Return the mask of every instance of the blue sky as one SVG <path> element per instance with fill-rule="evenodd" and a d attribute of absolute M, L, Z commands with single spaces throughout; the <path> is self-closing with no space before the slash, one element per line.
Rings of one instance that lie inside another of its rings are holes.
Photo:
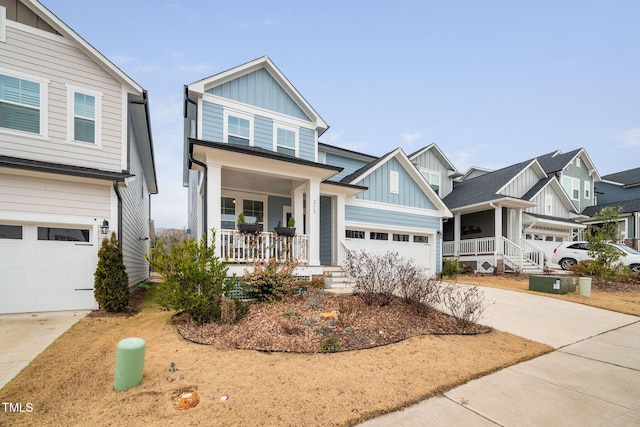
<path fill-rule="evenodd" d="M 184 85 L 267 54 L 330 126 L 320 141 L 379 156 L 399 146 L 409 153 L 434 141 L 462 173 L 470 166 L 499 168 L 556 150 L 567 151 L 584 146 L 601 176 L 640 166 L 640 34 L 638 1 L 344 1 L 255 1 L 75 0 L 42 0 L 43 4 L 149 92 L 160 194 L 152 197 L 152 214 L 158 227 L 186 227 L 186 189 L 182 188 L 182 98 Z"/>

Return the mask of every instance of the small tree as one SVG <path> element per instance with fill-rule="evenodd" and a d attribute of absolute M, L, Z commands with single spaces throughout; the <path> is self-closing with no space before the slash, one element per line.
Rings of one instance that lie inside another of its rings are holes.
<path fill-rule="evenodd" d="M 619 250 L 609 244 L 618 241 L 620 237 L 618 226 L 618 221 L 621 210 L 619 207 L 604 207 L 594 218 L 599 222 L 590 226 L 585 233 L 585 238 L 590 257 L 594 260 L 590 265 L 591 274 L 600 278 L 615 277 L 617 266 L 617 262 L 620 260 L 621 254 Z"/>
<path fill-rule="evenodd" d="M 116 312 L 121 311 L 128 305 L 130 298 L 130 294 L 128 278 L 123 258 L 122 249 L 114 231 L 109 239 L 104 239 L 98 253 L 98 262 L 96 270 L 94 274 L 94 296 L 101 309 L 111 312 Z"/>

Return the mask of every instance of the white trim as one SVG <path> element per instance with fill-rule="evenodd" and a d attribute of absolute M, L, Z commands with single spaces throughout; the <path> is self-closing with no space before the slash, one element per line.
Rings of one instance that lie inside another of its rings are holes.
<path fill-rule="evenodd" d="M 399 184 L 399 172 L 394 170 L 390 170 L 389 173 L 389 190 L 391 194 L 398 194 L 400 193 Z"/>
<path fill-rule="evenodd" d="M 294 134 L 294 145 L 293 149 L 295 158 L 299 157 L 299 129 L 293 126 L 275 121 L 273 121 L 273 128 L 272 132 L 273 142 L 273 151 L 277 153 L 279 145 L 278 144 L 278 139 L 277 130 L 280 129 L 293 132 Z M 285 148 L 291 149 L 291 147 L 281 146 Z"/>
<path fill-rule="evenodd" d="M 121 92 L 122 99 L 121 100 L 121 168 L 123 170 L 128 170 L 128 162 L 129 140 L 129 119 L 128 98 L 128 92 L 123 84 Z"/>
<path fill-rule="evenodd" d="M 85 147 L 98 148 L 102 148 L 102 103 L 103 93 L 94 90 L 81 87 L 70 84 L 65 84 L 67 91 L 67 143 L 78 145 Z M 94 142 L 78 141 L 74 139 L 75 97 L 76 93 L 93 96 L 95 99 L 94 133 Z"/>
<path fill-rule="evenodd" d="M 249 146 L 254 146 L 255 139 L 254 136 L 254 116 L 250 115 L 245 112 L 231 109 L 224 108 L 223 113 L 223 143 L 229 143 L 228 138 L 229 134 L 228 129 L 228 120 L 229 116 L 236 117 L 245 120 L 249 120 Z M 240 136 L 237 137 L 241 138 Z"/>
<path fill-rule="evenodd" d="M 7 24 L 6 15 L 6 8 L 2 6 L 0 6 L 0 42 L 6 42 L 6 28 Z"/>
<path fill-rule="evenodd" d="M 242 204 L 244 199 L 250 200 L 259 201 L 263 202 L 263 221 L 262 221 L 265 232 L 268 225 L 268 195 L 261 194 L 236 191 L 232 191 L 221 189 L 221 197 L 233 198 L 235 201 L 235 215 L 236 221 L 239 214 L 243 211 Z M 217 203 L 220 204 L 220 199 Z"/>
<path fill-rule="evenodd" d="M 392 234 L 395 232 L 399 232 L 408 233 L 412 235 L 426 235 L 431 236 L 432 234 L 435 240 L 437 231 L 436 229 L 428 228 L 421 228 L 402 226 L 393 226 L 375 223 L 368 223 L 353 221 L 345 221 L 345 230 L 350 229 L 354 229 L 364 231 L 386 232 Z M 370 240 L 368 234 L 364 240 Z M 414 242 L 417 244 L 426 244 L 424 243 Z M 343 232 L 342 238 L 346 239 Z M 434 241 L 431 238 L 429 244 Z M 414 243 L 411 238 L 409 242 Z M 355 239 L 359 241 L 364 239 Z"/>
<path fill-rule="evenodd" d="M 287 227 L 288 225 L 286 219 L 286 214 L 288 213 L 292 214 L 290 215 L 295 219 L 294 215 L 293 217 L 292 206 L 283 205 L 282 210 L 282 215 L 281 224 L 283 227 Z M 301 229 L 302 229 L 302 227 L 298 227 Z"/>
<path fill-rule="evenodd" d="M 580 156 L 576 156 L 575 163 L 575 165 L 577 168 L 581 168 L 582 167 L 581 163 L 581 159 Z"/>
<path fill-rule="evenodd" d="M 348 199 L 345 203 L 346 206 L 352 206 L 383 210 L 397 213 L 400 209 L 404 213 L 409 213 L 428 216 L 431 217 L 446 217 L 446 215 L 434 215 L 434 213 L 439 213 L 439 210 L 435 210 L 394 204 L 390 204 L 381 202 L 356 199 Z"/>
<path fill-rule="evenodd" d="M 40 112 L 40 133 L 36 134 L 12 129 L 0 128 L 0 132 L 29 137 L 31 138 L 36 137 L 44 139 L 48 139 L 48 87 L 50 80 L 46 78 L 38 77 L 29 74 L 0 67 L 0 73 L 8 76 L 24 80 L 28 80 L 39 84 L 40 88 L 40 104 L 39 108 Z"/>
<path fill-rule="evenodd" d="M 552 216 L 553 214 L 553 195 L 547 194 L 546 193 L 544 200 L 544 207 L 543 211 L 545 215 L 549 215 Z M 547 211 L 547 207 L 549 208 Z"/>
<path fill-rule="evenodd" d="M 425 167 L 421 167 L 419 166 L 418 168 L 420 172 L 431 187 L 433 189 L 432 183 L 423 175 L 428 172 L 430 179 L 432 175 L 437 175 L 439 181 L 438 188 L 437 192 L 434 188 L 434 192 L 436 192 L 440 197 L 440 191 L 442 187 L 442 176 L 440 172 L 440 171 L 433 170 Z"/>
<path fill-rule="evenodd" d="M 107 219 L 110 223 L 110 229 L 113 230 L 111 223 L 111 218 L 99 218 L 82 216 L 36 213 L 9 211 L 0 211 L 0 218 L 4 221 L 9 221 L 16 224 L 35 225 L 43 224 L 50 225 L 80 225 L 87 226 L 96 224 L 99 225 L 102 223 L 103 219 Z"/>

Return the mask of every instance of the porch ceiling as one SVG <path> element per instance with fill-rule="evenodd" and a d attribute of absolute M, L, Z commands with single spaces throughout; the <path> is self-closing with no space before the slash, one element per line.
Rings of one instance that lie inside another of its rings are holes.
<path fill-rule="evenodd" d="M 484 211 L 502 207 L 509 208 L 524 208 L 535 207 L 536 204 L 522 199 L 507 197 L 502 197 L 494 200 L 452 209 L 450 210 L 455 214 L 465 214 Z"/>
<path fill-rule="evenodd" d="M 292 191 L 304 183 L 304 181 L 300 180 L 276 176 L 244 170 L 239 170 L 227 168 L 223 168 L 222 173 L 222 181 L 221 185 L 223 189 L 235 190 L 239 191 L 277 195 L 289 197 Z"/>

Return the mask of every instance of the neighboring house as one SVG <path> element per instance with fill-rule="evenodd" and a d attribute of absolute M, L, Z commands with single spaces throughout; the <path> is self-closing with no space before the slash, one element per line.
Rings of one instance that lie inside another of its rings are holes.
<path fill-rule="evenodd" d="M 496 266 L 503 265 L 505 269 L 529 272 L 541 272 L 554 246 L 563 241 L 572 240 L 585 226 L 575 220 L 582 218 L 580 209 L 593 204 L 593 186 L 600 178 L 585 150 L 580 149 L 564 154 L 557 151 L 494 171 L 474 167 L 465 174 L 464 180 L 455 182 L 452 192 L 443 199 L 454 215 L 454 219 L 445 223 L 443 251 L 445 257 L 457 257 L 477 271 L 492 271 Z"/>
<path fill-rule="evenodd" d="M 411 257 L 434 273 L 440 269 L 440 238 L 442 219 L 450 216 L 450 212 L 404 152 L 398 148 L 380 158 L 320 143 L 318 139 L 328 128 L 327 124 L 268 57 L 263 57 L 188 85 L 185 89 L 185 144 L 184 185 L 189 187 L 189 227 L 191 234 L 197 236 L 216 229 L 215 243 L 220 255 L 233 263 L 230 271 L 240 274 L 251 261 L 273 257 L 294 258 L 302 264 L 298 274 L 313 275 L 340 266 L 347 249 L 394 250 Z M 236 222 L 241 212 L 249 222 L 257 222 L 263 231 L 256 236 L 239 233 Z M 281 238 L 271 231 L 279 224 L 285 225 L 292 215 L 296 223 L 296 237 Z"/>
<path fill-rule="evenodd" d="M 597 198 L 597 205 L 588 207 L 583 210 L 583 214 L 589 217 L 594 217 L 603 207 L 612 206 L 621 208 L 619 225 L 621 237 L 625 244 L 636 249 L 640 249 L 640 168 L 632 169 L 603 176 L 601 181 L 596 183 L 595 190 Z M 586 224 L 590 224 L 594 222 L 592 220 L 582 221 Z"/>
<path fill-rule="evenodd" d="M 146 91 L 36 0 L 0 0 L 0 313 L 81 309 L 96 308 L 93 289 L 98 250 L 102 239 L 115 230 L 122 244 L 130 284 L 134 285 L 148 277 L 148 266 L 142 257 L 148 249 L 151 226 L 149 218 L 149 198 L 157 189 Z"/>

